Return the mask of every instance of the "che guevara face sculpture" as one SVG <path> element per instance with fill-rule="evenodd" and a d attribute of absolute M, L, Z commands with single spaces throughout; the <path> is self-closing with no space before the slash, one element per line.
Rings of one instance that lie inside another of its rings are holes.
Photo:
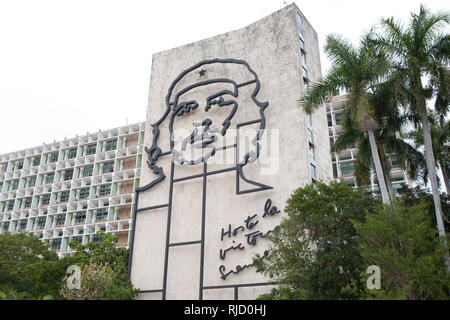
<path fill-rule="evenodd" d="M 159 177 L 138 190 L 145 190 L 164 179 L 164 172 L 157 164 L 158 159 L 161 155 L 170 152 L 173 162 L 185 165 L 194 165 L 204 162 L 215 155 L 222 147 L 218 142 L 225 137 L 232 126 L 235 115 L 243 108 L 252 108 L 252 119 L 247 119 L 259 124 L 259 129 L 251 142 L 253 146 L 240 162 L 240 168 L 248 163 L 254 162 L 259 157 L 259 141 L 265 129 L 265 118 L 264 111 L 268 106 L 268 102 L 260 102 L 256 98 L 260 88 L 260 83 L 256 74 L 245 61 L 234 59 L 212 59 L 202 61 L 185 70 L 174 80 L 169 88 L 165 101 L 166 109 L 161 118 L 152 125 L 153 131 L 153 142 L 151 148 L 144 148 L 148 154 L 148 165 Z M 161 150 L 158 141 L 161 126 L 167 122 L 170 135 L 170 150 Z M 241 105 L 237 102 L 240 91 L 250 92 L 245 87 L 253 88 L 250 94 L 250 105 Z M 177 135 L 177 130 L 183 126 L 183 136 Z"/>

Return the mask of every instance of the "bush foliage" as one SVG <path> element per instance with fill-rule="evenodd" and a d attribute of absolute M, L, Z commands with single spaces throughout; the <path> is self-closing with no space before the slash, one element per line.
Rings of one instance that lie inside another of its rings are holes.
<path fill-rule="evenodd" d="M 279 232 L 269 235 L 270 253 L 266 260 L 256 256 L 254 262 L 258 272 L 265 274 L 279 284 L 278 288 L 259 298 L 276 300 L 289 299 L 447 299 L 450 282 L 443 259 L 444 249 L 433 220 L 433 212 L 427 196 L 415 193 L 415 197 L 394 201 L 393 206 L 385 206 L 373 200 L 371 196 L 349 187 L 345 184 L 333 182 L 329 185 L 321 183 L 297 189 L 288 200 L 285 210 L 287 217 L 281 223 Z M 366 282 L 369 276 L 366 271 L 370 265 L 377 265 L 381 270 L 381 290 L 367 289 Z"/>

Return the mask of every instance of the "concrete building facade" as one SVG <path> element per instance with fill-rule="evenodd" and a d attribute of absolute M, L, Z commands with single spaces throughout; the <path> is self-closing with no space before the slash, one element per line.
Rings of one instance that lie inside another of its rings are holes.
<path fill-rule="evenodd" d="M 320 180 L 327 182 L 332 180 L 330 153 L 325 106 L 309 117 L 299 108 L 298 101 L 307 85 L 321 77 L 321 70 L 317 34 L 298 8 L 293 4 L 245 28 L 153 55 L 144 144 L 147 149 L 147 162 L 142 162 L 140 186 L 137 190 L 137 207 L 131 244 L 130 276 L 133 284 L 141 290 L 140 299 L 253 299 L 271 289 L 270 280 L 255 272 L 251 262 L 255 254 L 266 255 L 268 247 L 263 235 L 275 231 L 284 214 L 283 209 L 287 199 L 296 188 Z"/>
<path fill-rule="evenodd" d="M 134 191 L 139 182 L 140 168 L 143 150 L 144 129 L 145 123 L 143 122 L 118 128 L 92 133 L 15 152 L 0 155 L 0 233 L 9 232 L 28 232 L 36 235 L 62 256 L 70 254 L 71 250 L 69 243 L 72 239 L 84 244 L 92 241 L 101 241 L 101 236 L 97 235 L 99 230 L 118 235 L 118 247 L 128 247 L 134 202 Z"/>

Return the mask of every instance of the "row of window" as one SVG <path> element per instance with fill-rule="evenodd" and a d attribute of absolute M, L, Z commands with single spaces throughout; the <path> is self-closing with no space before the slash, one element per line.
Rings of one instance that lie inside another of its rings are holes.
<path fill-rule="evenodd" d="M 44 156 L 41 160 L 41 156 L 36 156 L 31 159 L 31 167 L 37 166 L 43 163 L 54 163 L 58 161 L 58 152 L 54 152 Z M 105 151 L 109 151 L 117 149 L 117 140 L 110 140 L 106 142 Z M 85 155 L 91 155 L 96 153 L 97 149 L 97 144 L 93 144 L 85 147 Z M 24 160 L 13 162 L 11 164 L 13 170 L 18 170 L 23 169 L 24 165 Z M 67 159 L 74 159 L 77 155 L 77 148 L 72 148 L 67 151 Z M 64 160 L 64 154 L 63 154 L 61 160 Z"/>
<path fill-rule="evenodd" d="M 111 184 L 101 185 L 98 189 L 98 197 L 108 196 L 111 194 L 112 186 Z M 61 203 L 68 202 L 70 195 L 70 190 L 65 190 L 67 191 L 62 191 L 57 194 L 57 202 Z M 85 187 L 87 188 L 82 188 L 77 191 L 78 195 L 78 200 L 81 200 L 89 198 L 90 192 L 90 187 Z M 51 194 L 44 194 L 38 198 L 37 203 L 43 206 L 50 204 L 50 200 Z M 28 197 L 23 199 L 22 200 L 21 207 L 24 209 L 30 208 L 32 204 L 32 197 Z M 14 209 L 14 205 L 16 200 L 9 200 L 4 207 L 3 211 L 10 211 Z"/>
<path fill-rule="evenodd" d="M 95 217 L 95 222 L 103 221 L 107 220 L 108 214 L 108 208 L 104 208 L 96 210 Z M 74 215 L 75 223 L 86 223 L 86 211 L 75 212 Z M 66 214 L 60 214 L 55 216 L 54 220 L 55 222 L 55 226 L 62 226 L 65 224 Z M 45 217 L 40 217 L 36 219 L 36 224 L 38 228 L 44 228 L 47 220 L 47 216 L 43 216 Z M 25 230 L 29 219 L 21 219 L 18 223 L 18 230 L 20 231 Z M 11 222 L 7 221 L 2 226 L 3 231 L 7 231 Z"/>
<path fill-rule="evenodd" d="M 83 166 L 80 171 L 79 178 L 93 176 L 94 166 L 93 164 L 91 165 Z M 104 163 L 101 170 L 102 174 L 110 173 L 114 172 L 114 161 Z M 37 176 L 32 176 L 27 178 L 23 187 L 24 188 L 31 187 L 35 187 L 36 183 Z M 73 179 L 73 175 L 74 171 L 73 169 L 68 169 L 64 171 L 63 176 L 64 181 L 71 180 Z M 19 187 L 19 183 L 20 179 L 11 180 L 9 190 L 5 190 L 4 192 L 17 190 Z M 42 184 L 49 184 L 54 183 L 55 173 L 48 173 L 43 180 L 45 182 Z M 3 186 L 3 181 L 0 184 L 0 192 Z"/>
<path fill-rule="evenodd" d="M 349 176 L 354 175 L 355 171 L 355 162 L 353 161 L 349 161 L 347 162 L 340 162 L 339 165 L 341 176 Z M 396 169 L 400 168 L 399 161 L 395 158 L 397 157 L 390 156 L 391 161 L 392 165 L 392 169 Z M 333 163 L 333 174 L 335 179 L 339 178 L 338 171 L 338 167 L 337 163 Z M 404 180 L 404 179 L 405 178 L 402 177 L 398 178 L 392 178 L 392 182 L 396 182 Z"/>
<path fill-rule="evenodd" d="M 307 91 L 309 82 L 308 76 L 308 72 L 306 60 L 306 53 L 304 39 L 303 30 L 302 19 L 301 15 L 297 12 L 296 18 L 299 40 L 301 55 L 301 75 L 303 86 L 303 90 L 304 94 Z M 317 179 L 317 175 L 315 163 L 315 147 L 313 139 L 312 123 L 311 116 L 307 114 L 306 119 L 306 135 L 309 147 L 310 173 L 314 183 Z"/>
<path fill-rule="evenodd" d="M 61 249 L 62 239 L 60 238 L 54 238 L 56 239 L 52 239 L 51 245 L 51 249 L 54 250 L 59 250 Z M 97 235 L 93 235 L 92 241 L 95 242 L 103 242 L 104 237 L 103 235 L 99 235 L 95 234 Z M 70 241 L 75 241 L 80 244 L 82 243 L 83 236 L 72 236 L 70 239 Z"/>

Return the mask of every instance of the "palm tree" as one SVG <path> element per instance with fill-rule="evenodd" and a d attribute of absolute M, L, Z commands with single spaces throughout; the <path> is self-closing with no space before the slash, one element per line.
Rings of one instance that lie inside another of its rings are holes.
<path fill-rule="evenodd" d="M 440 30 L 449 23 L 450 17 L 449 13 L 437 14 L 431 14 L 425 7 L 421 5 L 419 14 L 412 13 L 407 29 L 393 18 L 382 19 L 381 24 L 384 32 L 374 36 L 372 44 L 382 52 L 388 56 L 393 68 L 391 75 L 396 84 L 396 88 L 408 103 L 405 105 L 411 116 L 419 120 L 423 132 L 427 170 L 429 175 L 435 208 L 439 234 L 446 242 L 438 184 L 437 179 L 435 157 L 433 151 L 432 139 L 427 109 L 427 102 L 437 90 L 436 83 L 437 79 L 442 79 L 441 75 L 446 73 L 449 61 L 450 36 L 440 34 Z M 425 84 L 424 79 L 427 75 L 430 79 L 429 84 Z M 445 108 L 446 113 L 448 109 L 448 103 Z"/>
<path fill-rule="evenodd" d="M 345 113 L 346 117 L 359 126 L 359 130 L 367 133 L 370 144 L 372 159 L 375 166 L 383 203 L 387 204 L 391 203 L 387 189 L 374 133 L 378 128 L 378 123 L 373 119 L 374 111 L 371 101 L 370 96 L 373 92 L 374 87 L 383 77 L 389 69 L 389 64 L 383 55 L 377 52 L 367 45 L 366 41 L 367 37 L 364 38 L 359 48 L 355 48 L 351 43 L 337 35 L 328 35 L 325 51 L 332 62 L 332 66 L 328 75 L 322 80 L 311 85 L 300 102 L 306 113 L 310 114 L 325 103 L 326 98 L 341 90 L 348 91 L 348 98 L 346 102 Z"/>

